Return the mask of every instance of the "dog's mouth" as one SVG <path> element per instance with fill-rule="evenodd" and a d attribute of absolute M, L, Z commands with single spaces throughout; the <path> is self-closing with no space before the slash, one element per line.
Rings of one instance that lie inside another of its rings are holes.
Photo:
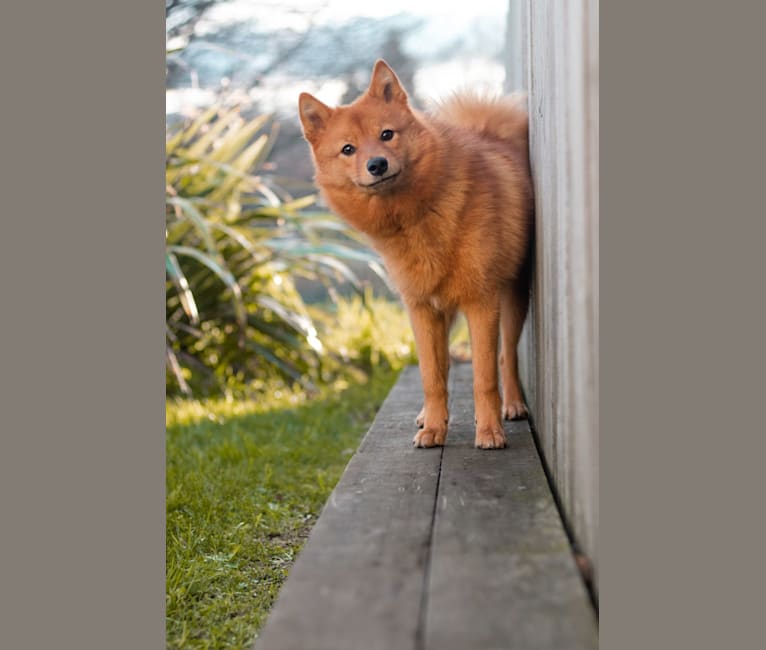
<path fill-rule="evenodd" d="M 400 172 L 397 172 L 386 177 L 369 184 L 361 184 L 361 188 L 375 190 L 387 185 L 392 181 L 399 176 Z"/>

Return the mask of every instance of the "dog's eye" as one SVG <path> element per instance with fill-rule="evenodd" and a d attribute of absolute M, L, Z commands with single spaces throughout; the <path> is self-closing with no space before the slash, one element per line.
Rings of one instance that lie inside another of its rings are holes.
<path fill-rule="evenodd" d="M 389 129 L 385 129 L 387 130 L 383 130 L 380 136 L 380 139 L 384 141 L 388 141 L 392 139 L 394 135 L 393 131 Z"/>
<path fill-rule="evenodd" d="M 356 150 L 354 146 L 350 144 L 345 144 L 347 145 L 344 145 L 341 151 L 342 154 L 348 156 L 352 155 Z"/>

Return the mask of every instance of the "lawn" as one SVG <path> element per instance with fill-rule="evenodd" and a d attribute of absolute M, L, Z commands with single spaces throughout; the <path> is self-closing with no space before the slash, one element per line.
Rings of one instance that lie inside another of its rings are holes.
<path fill-rule="evenodd" d="M 327 389 L 311 400 L 287 391 L 273 391 L 268 400 L 250 401 L 231 400 L 168 401 L 166 449 L 166 640 L 168 648 L 249 648 L 314 521 L 398 374 L 397 370 L 378 368 L 364 384 L 353 381 L 344 389 Z"/>

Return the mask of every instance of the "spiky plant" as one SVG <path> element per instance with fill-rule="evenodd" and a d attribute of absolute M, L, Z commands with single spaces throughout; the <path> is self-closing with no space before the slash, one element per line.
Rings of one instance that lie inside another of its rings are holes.
<path fill-rule="evenodd" d="M 244 386 L 254 379 L 275 375 L 308 386 L 321 377 L 327 355 L 318 330 L 294 284 L 298 276 L 328 283 L 348 282 L 361 292 L 363 287 L 348 261 L 361 262 L 383 277 L 378 260 L 336 218 L 320 211 L 308 211 L 318 198 L 313 193 L 295 198 L 262 170 L 276 135 L 277 123 L 265 115 L 246 120 L 237 108 L 214 106 L 170 136 L 166 144 L 166 314 L 168 390 L 189 395 L 219 392 L 228 386 Z"/>

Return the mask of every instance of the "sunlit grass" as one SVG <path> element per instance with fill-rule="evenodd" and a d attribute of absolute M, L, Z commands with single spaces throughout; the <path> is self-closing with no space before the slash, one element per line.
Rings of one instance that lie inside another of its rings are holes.
<path fill-rule="evenodd" d="M 246 399 L 224 396 L 201 400 L 172 398 L 167 401 L 166 416 L 166 550 L 167 648 L 245 648 L 250 647 L 313 523 L 404 364 L 416 362 L 412 332 L 401 305 L 366 295 L 366 304 L 358 297 L 315 308 L 330 316 L 331 327 L 323 329 L 323 339 L 333 354 L 348 362 L 347 371 L 309 393 L 300 385 L 269 379 L 253 385 L 256 390 Z M 451 338 L 453 354 L 460 354 L 469 336 L 463 319 L 459 320 Z"/>
<path fill-rule="evenodd" d="M 411 330 L 402 307 L 397 304 L 366 295 L 366 305 L 359 297 L 315 308 L 331 315 L 322 336 L 329 349 L 349 367 L 309 393 L 302 386 L 268 378 L 255 384 L 247 400 L 230 395 L 201 400 L 169 398 L 166 409 L 166 550 L 167 648 L 249 648 L 314 521 L 402 367 L 415 361 Z"/>
<path fill-rule="evenodd" d="M 366 383 L 353 383 L 344 391 L 326 394 L 320 399 L 302 400 L 298 406 L 290 406 L 290 395 L 245 403 L 222 400 L 169 403 L 166 454 L 167 532 L 166 536 L 167 640 L 168 648 L 249 648 L 276 596 L 290 566 L 326 500 L 399 372 L 390 368 L 375 372 Z"/>

